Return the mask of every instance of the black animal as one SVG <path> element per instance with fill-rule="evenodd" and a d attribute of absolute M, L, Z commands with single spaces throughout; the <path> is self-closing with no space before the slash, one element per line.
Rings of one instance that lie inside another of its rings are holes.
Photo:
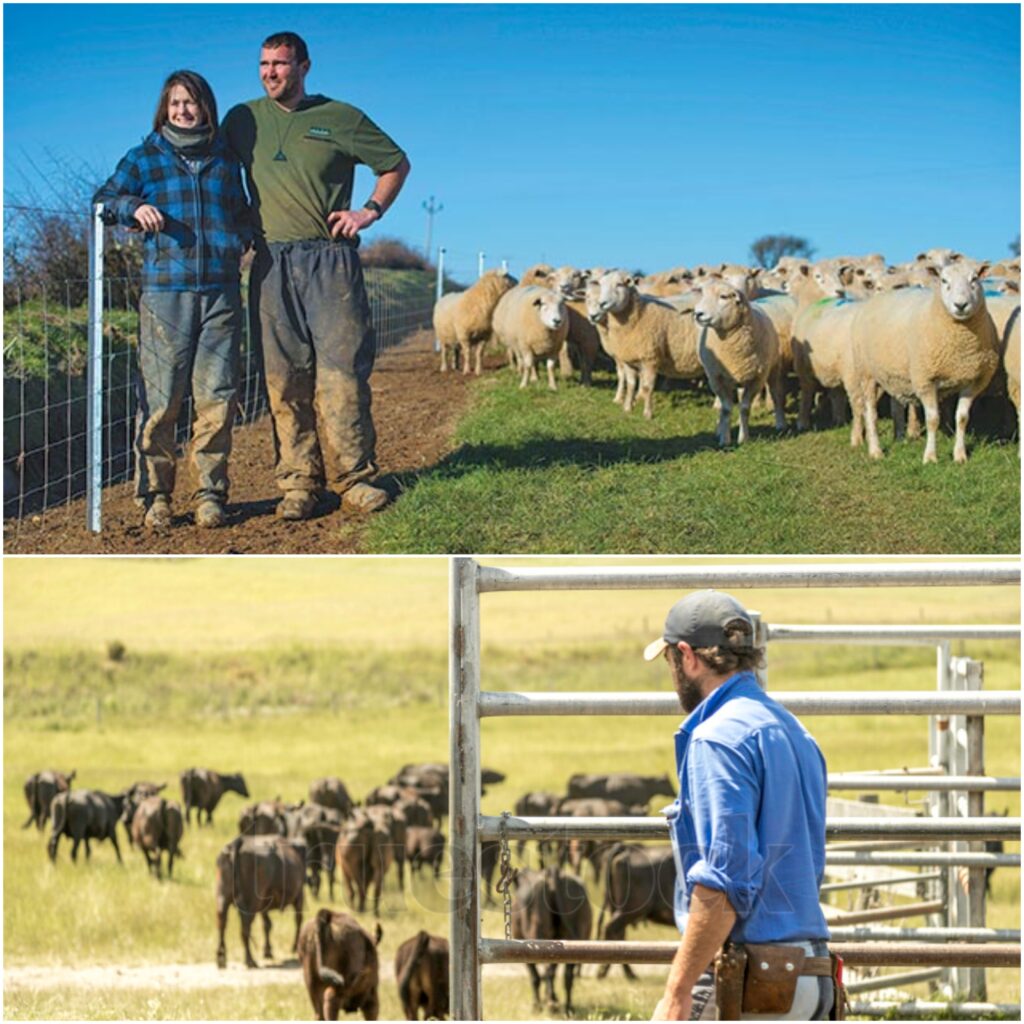
<path fill-rule="evenodd" d="M 341 826 L 324 822 L 305 825 L 300 836 L 306 843 L 306 881 L 315 897 L 319 895 L 322 871 L 327 871 L 330 895 L 333 900 L 333 893 L 335 873 L 335 850 Z"/>
<path fill-rule="evenodd" d="M 196 822 L 201 825 L 202 813 L 206 812 L 206 824 L 212 824 L 212 814 L 225 792 L 235 792 L 245 798 L 250 796 L 244 779 L 241 773 L 221 773 L 210 769 L 190 768 L 180 773 L 180 778 L 186 823 L 191 825 L 191 812 L 194 807 L 197 811 Z"/>
<path fill-rule="evenodd" d="M 514 814 L 519 817 L 543 817 L 556 815 L 562 798 L 553 793 L 547 792 L 532 791 L 519 798 L 514 805 Z M 544 868 L 546 854 L 550 860 L 551 855 L 557 848 L 557 843 L 552 840 L 537 840 L 540 867 Z M 526 840 L 517 840 L 517 854 L 521 860 L 523 856 Z"/>
<path fill-rule="evenodd" d="M 383 874 L 382 858 L 378 846 L 377 831 L 373 822 L 362 809 L 341 826 L 335 850 L 336 865 L 340 868 L 347 889 L 350 905 L 355 906 L 359 913 L 365 912 L 367 891 L 373 886 L 374 892 L 374 915 L 379 917 L 379 903 Z M 333 889 L 330 896 L 333 901 Z"/>
<path fill-rule="evenodd" d="M 605 893 L 597 928 L 598 936 L 606 941 L 624 940 L 626 928 L 643 921 L 672 926 L 675 922 L 673 909 L 676 871 L 671 847 L 616 843 L 607 852 L 604 863 Z M 598 969 L 598 977 L 606 977 L 610 965 L 604 964 Z M 623 964 L 624 971 L 629 978 L 637 977 L 628 964 Z M 611 915 L 607 925 L 602 929 L 606 912 Z"/>
<path fill-rule="evenodd" d="M 108 839 L 112 842 L 119 863 L 123 863 L 116 835 L 116 826 L 122 815 L 125 797 L 124 793 L 113 795 L 98 791 L 81 790 L 63 792 L 56 795 L 51 804 L 51 833 L 48 843 L 48 854 L 51 861 L 56 861 L 59 838 L 65 834 L 72 842 L 72 861 L 76 863 L 79 846 L 84 840 L 87 858 L 91 857 L 90 840 L 101 840 Z"/>
<path fill-rule="evenodd" d="M 494 901 L 492 890 L 493 877 L 500 857 L 500 843 L 496 840 L 485 840 L 481 842 L 480 859 L 481 876 L 485 889 L 485 898 L 488 905 L 492 905 Z"/>
<path fill-rule="evenodd" d="M 422 1010 L 424 1019 L 444 1019 L 448 1017 L 450 1003 L 449 990 L 449 943 L 445 938 L 431 935 L 421 930 L 417 935 L 405 941 L 397 950 L 395 962 L 395 975 L 403 1010 L 407 1020 L 418 1020 Z"/>
<path fill-rule="evenodd" d="M 240 815 L 238 829 L 240 835 L 288 835 L 288 829 L 285 808 L 278 800 L 256 802 L 245 807 Z"/>
<path fill-rule="evenodd" d="M 445 847 L 445 837 L 436 827 L 410 826 L 406 830 L 406 857 L 410 866 L 410 873 L 420 874 L 425 863 L 432 868 L 434 879 L 439 878 Z"/>
<path fill-rule="evenodd" d="M 513 900 L 511 925 L 513 938 L 539 940 L 586 940 L 590 938 L 592 914 L 585 887 L 578 877 L 555 868 L 549 868 L 542 872 L 527 870 L 518 872 L 515 881 L 516 889 Z M 558 1007 L 554 986 L 557 964 L 551 963 L 545 967 L 544 981 L 547 991 L 548 1005 Z M 579 965 L 565 964 L 565 1014 L 572 1014 L 571 998 L 574 973 Z M 536 1005 L 541 1006 L 540 993 L 541 977 L 535 964 L 527 964 Z"/>
<path fill-rule="evenodd" d="M 75 769 L 67 774 L 52 770 L 44 770 L 28 777 L 24 784 L 24 793 L 31 813 L 21 828 L 26 828 L 34 823 L 38 830 L 42 831 L 50 815 L 50 807 L 55 796 L 59 793 L 69 791 L 76 774 Z"/>
<path fill-rule="evenodd" d="M 344 783 L 337 777 L 327 777 L 313 781 L 310 786 L 310 802 L 334 809 L 340 813 L 343 818 L 349 817 L 352 813 L 355 806 Z"/>
<path fill-rule="evenodd" d="M 166 788 L 166 783 L 158 784 L 146 781 L 137 781 L 125 790 L 125 800 L 122 817 L 126 835 L 130 846 L 134 846 L 134 838 L 132 832 L 132 819 L 138 805 L 147 797 L 157 795 Z"/>
<path fill-rule="evenodd" d="M 646 815 L 646 807 L 642 805 L 628 806 L 614 799 L 592 798 L 568 798 L 560 801 L 556 812 L 559 816 L 574 817 L 626 817 Z M 611 844 L 606 842 L 573 838 L 575 839 L 561 842 L 559 852 L 559 865 L 563 867 L 568 863 L 573 872 L 582 874 L 582 867 L 584 860 L 589 861 L 594 869 L 595 877 L 600 874 L 605 855 Z"/>
<path fill-rule="evenodd" d="M 216 863 L 216 910 L 218 933 L 217 963 L 219 967 L 226 967 L 225 931 L 229 907 L 235 905 L 241 920 L 241 931 L 247 967 L 254 968 L 258 966 L 251 953 L 250 940 L 253 919 L 258 912 L 263 920 L 265 942 L 263 956 L 268 960 L 273 958 L 270 942 L 271 924 L 268 911 L 294 907 L 296 922 L 296 934 L 292 949 L 296 949 L 302 921 L 305 872 L 305 844 L 279 836 L 239 837 L 226 844 L 218 856 Z"/>
<path fill-rule="evenodd" d="M 667 775 L 657 776 L 644 776 L 624 773 L 597 775 L 574 774 L 568 781 L 567 793 L 570 798 L 594 797 L 617 800 L 626 805 L 647 805 L 654 796 L 659 795 L 675 797 L 675 791 Z"/>

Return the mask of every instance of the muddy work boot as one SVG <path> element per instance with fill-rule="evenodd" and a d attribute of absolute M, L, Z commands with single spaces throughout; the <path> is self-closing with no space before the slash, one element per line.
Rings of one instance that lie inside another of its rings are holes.
<path fill-rule="evenodd" d="M 221 503 L 213 499 L 204 499 L 198 503 L 195 513 L 195 522 L 198 527 L 209 529 L 223 527 L 227 521 L 224 509 Z"/>
<path fill-rule="evenodd" d="M 316 495 L 310 491 L 300 490 L 290 490 L 285 492 L 284 497 L 277 507 L 277 514 L 280 518 L 293 521 L 310 519 L 316 507 Z"/>
<path fill-rule="evenodd" d="M 372 512 L 377 511 L 384 507 L 390 499 L 387 492 L 364 482 L 358 482 L 351 487 L 342 494 L 342 507 L 361 512 Z"/>
<path fill-rule="evenodd" d="M 165 494 L 156 494 L 152 498 L 145 516 L 144 522 L 146 527 L 152 529 L 169 529 L 172 524 L 172 516 L 169 496 Z"/>

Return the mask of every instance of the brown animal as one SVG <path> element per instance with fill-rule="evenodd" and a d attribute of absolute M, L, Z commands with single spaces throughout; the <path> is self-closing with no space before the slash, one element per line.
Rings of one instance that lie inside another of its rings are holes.
<path fill-rule="evenodd" d="M 143 852 L 149 869 L 155 873 L 157 880 L 161 879 L 161 867 L 162 851 L 167 851 L 167 877 L 172 878 L 173 863 L 176 856 L 182 856 L 179 846 L 184 830 L 182 810 L 178 801 L 169 801 L 159 795 L 145 797 L 136 804 L 130 797 L 126 799 L 123 815 L 134 845 L 138 846 Z"/>
<path fill-rule="evenodd" d="M 605 858 L 605 895 L 597 927 L 598 935 L 607 942 L 624 940 L 627 927 L 646 921 L 672 926 L 675 922 L 673 909 L 676 871 L 671 847 L 615 843 Z M 608 964 L 600 966 L 598 977 L 604 978 L 610 969 Z M 635 974 L 627 963 L 622 965 L 628 978 L 635 978 Z M 611 914 L 608 924 L 601 930 L 606 911 Z"/>
<path fill-rule="evenodd" d="M 194 807 L 197 811 L 196 824 L 201 824 L 202 813 L 206 811 L 206 824 L 212 824 L 212 814 L 224 793 L 235 792 L 245 798 L 249 798 L 249 792 L 241 773 L 221 773 L 210 769 L 190 768 L 180 773 L 180 778 L 186 823 L 191 824 L 191 812 Z"/>
<path fill-rule="evenodd" d="M 592 914 L 586 891 L 580 879 L 557 868 L 549 868 L 542 872 L 527 870 L 519 871 L 516 875 L 511 924 L 513 938 L 537 940 L 586 940 L 590 938 Z M 565 964 L 565 1014 L 572 1014 L 571 997 L 574 973 L 579 965 Z M 554 986 L 557 963 L 546 965 L 544 979 L 550 1006 L 557 1008 Z M 540 1006 L 541 977 L 535 964 L 527 964 L 533 989 L 535 1005 Z"/>
<path fill-rule="evenodd" d="M 379 805 L 373 805 L 365 808 L 365 813 L 374 823 L 376 834 L 378 855 L 380 859 L 381 882 L 388 869 L 394 862 L 398 874 L 399 890 L 404 889 L 404 869 L 406 854 L 406 822 L 390 807 Z"/>
<path fill-rule="evenodd" d="M 409 826 L 431 827 L 434 822 L 434 816 L 429 804 L 415 796 L 410 799 L 406 798 L 401 799 L 392 805 L 396 814 Z"/>
<path fill-rule="evenodd" d="M 132 818 L 138 805 L 147 797 L 158 795 L 167 787 L 166 783 L 157 784 L 145 781 L 139 781 L 132 784 L 125 792 L 125 802 L 122 814 L 122 821 L 130 847 L 134 847 L 134 840 L 131 829 Z"/>
<path fill-rule="evenodd" d="M 254 968 L 258 966 L 251 953 L 250 938 L 253 919 L 258 912 L 262 916 L 265 940 L 263 957 L 272 960 L 269 911 L 294 907 L 296 922 L 295 950 L 302 921 L 305 869 L 305 844 L 279 836 L 239 837 L 231 841 L 221 850 L 216 863 L 216 909 L 219 938 L 217 952 L 218 967 L 226 967 L 225 931 L 229 907 L 234 904 L 238 910 L 247 967 Z"/>
<path fill-rule="evenodd" d="M 68 774 L 50 770 L 44 770 L 28 777 L 24 784 L 24 793 L 31 813 L 21 828 L 26 828 L 35 823 L 38 830 L 42 831 L 50 815 L 50 810 L 53 799 L 59 793 L 69 791 L 76 774 L 74 769 Z"/>
<path fill-rule="evenodd" d="M 240 835 L 288 835 L 288 829 L 284 806 L 279 800 L 258 802 L 245 807 L 240 815 L 238 829 Z"/>
<path fill-rule="evenodd" d="M 591 797 L 592 798 L 569 798 L 561 801 L 557 813 L 562 816 L 573 817 L 629 817 L 646 815 L 646 806 L 640 805 L 627 806 L 617 800 Z M 612 844 L 600 841 L 573 839 L 561 844 L 559 864 L 564 867 L 567 861 L 574 872 L 582 873 L 583 860 L 589 861 L 594 869 L 596 877 L 600 872 L 604 857 Z"/>
<path fill-rule="evenodd" d="M 340 1012 L 350 1013 L 361 1011 L 365 1020 L 377 1020 L 379 1011 L 379 966 L 377 949 L 382 937 L 381 927 L 377 923 L 375 942 L 351 915 L 324 908 L 303 926 L 298 937 L 297 950 L 302 963 L 305 982 L 317 1020 L 337 1020 Z"/>
<path fill-rule="evenodd" d="M 51 834 L 47 846 L 49 858 L 55 863 L 60 835 L 67 835 L 73 842 L 71 857 L 75 863 L 80 845 L 84 840 L 87 858 L 91 857 L 90 840 L 108 839 L 112 842 L 119 863 L 123 863 L 116 835 L 116 826 L 122 814 L 125 797 L 124 793 L 113 795 L 98 791 L 80 790 L 57 793 L 50 804 L 51 822 Z"/>
<path fill-rule="evenodd" d="M 342 825 L 335 850 L 335 859 L 346 885 L 350 904 L 356 907 L 359 913 L 365 912 L 366 896 L 370 886 L 374 886 L 374 915 L 379 916 L 379 900 L 382 881 L 381 857 L 377 847 L 377 834 L 373 821 L 361 810 Z M 358 904 L 356 898 L 358 892 Z"/>
<path fill-rule="evenodd" d="M 355 806 L 344 783 L 337 777 L 325 777 L 310 783 L 310 802 L 337 810 L 345 819 L 351 815 Z"/>
<path fill-rule="evenodd" d="M 486 904 L 492 905 L 494 901 L 492 890 L 493 876 L 500 857 L 500 843 L 496 840 L 485 840 L 481 842 L 480 861 L 481 878 L 484 884 Z"/>
<path fill-rule="evenodd" d="M 430 865 L 435 879 L 439 878 L 445 847 L 445 836 L 438 829 L 431 827 L 411 826 L 406 829 L 406 856 L 410 865 L 410 871 L 420 875 L 424 863 Z"/>
<path fill-rule="evenodd" d="M 558 814 L 558 806 L 562 798 L 551 792 L 533 791 L 525 794 L 517 800 L 514 806 L 514 814 L 519 817 L 539 817 L 552 816 Z M 545 855 L 549 856 L 557 846 L 554 840 L 537 840 L 540 867 L 543 868 Z M 522 859 L 527 840 L 517 840 L 517 855 Z"/>
<path fill-rule="evenodd" d="M 405 941 L 397 950 L 395 962 L 395 975 L 401 1002 L 407 1020 L 418 1020 L 421 1009 L 424 1019 L 446 1019 L 449 1013 L 449 943 L 444 937 L 430 935 L 422 929 L 417 935 Z"/>

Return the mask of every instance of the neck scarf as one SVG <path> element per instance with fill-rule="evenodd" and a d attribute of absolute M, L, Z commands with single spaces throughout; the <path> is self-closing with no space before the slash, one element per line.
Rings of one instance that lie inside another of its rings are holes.
<path fill-rule="evenodd" d="M 184 128 L 175 126 L 167 121 L 160 129 L 161 135 L 185 157 L 198 158 L 208 155 L 216 133 L 214 128 L 207 123 L 194 128 Z"/>

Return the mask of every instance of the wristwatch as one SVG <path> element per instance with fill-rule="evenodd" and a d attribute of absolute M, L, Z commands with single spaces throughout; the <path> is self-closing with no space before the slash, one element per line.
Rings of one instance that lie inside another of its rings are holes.
<path fill-rule="evenodd" d="M 376 213 L 379 219 L 382 218 L 384 212 L 382 207 L 379 203 L 372 199 L 368 199 L 363 205 L 363 208 L 370 210 Z"/>

